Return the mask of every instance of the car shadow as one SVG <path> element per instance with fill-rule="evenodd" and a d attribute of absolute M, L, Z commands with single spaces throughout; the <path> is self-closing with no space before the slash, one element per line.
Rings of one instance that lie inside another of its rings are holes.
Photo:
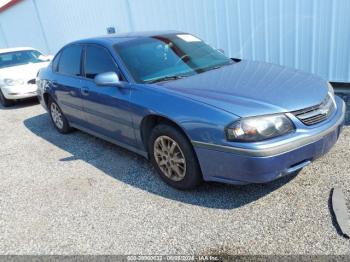
<path fill-rule="evenodd" d="M 31 98 L 23 100 L 16 101 L 14 104 L 8 107 L 5 107 L 0 104 L 0 110 L 10 110 L 22 108 L 29 107 L 34 105 L 38 105 L 39 103 L 38 99 L 34 97 L 35 98 Z"/>
<path fill-rule="evenodd" d="M 71 156 L 58 160 L 63 162 L 81 160 L 86 162 L 110 176 L 129 185 L 169 199 L 184 203 L 211 208 L 222 209 L 231 209 L 240 207 L 255 201 L 281 187 L 293 179 L 296 175 L 285 177 L 267 184 L 257 184 L 241 186 L 235 186 L 216 183 L 205 183 L 194 190 L 186 191 L 180 191 L 166 185 L 158 176 L 147 160 L 137 155 L 112 144 L 79 131 L 76 131 L 68 135 L 62 135 L 55 130 L 49 118 L 48 114 L 42 114 L 25 120 L 24 124 L 31 132 L 72 155 Z"/>

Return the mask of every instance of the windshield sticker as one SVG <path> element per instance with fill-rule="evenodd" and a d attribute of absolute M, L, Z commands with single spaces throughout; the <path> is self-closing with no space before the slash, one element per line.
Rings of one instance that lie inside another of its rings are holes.
<path fill-rule="evenodd" d="M 187 42 L 200 42 L 201 40 L 192 35 L 186 34 L 181 34 L 176 36 Z"/>

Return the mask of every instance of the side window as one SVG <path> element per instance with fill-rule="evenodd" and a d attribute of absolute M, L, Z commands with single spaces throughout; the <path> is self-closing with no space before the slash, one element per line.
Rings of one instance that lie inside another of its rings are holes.
<path fill-rule="evenodd" d="M 59 63 L 58 70 L 59 73 L 75 76 L 81 76 L 81 65 L 81 59 L 82 47 L 78 45 L 75 45 L 67 47 L 61 52 Z"/>
<path fill-rule="evenodd" d="M 96 75 L 100 73 L 111 72 L 117 72 L 117 69 L 115 64 L 111 56 L 108 52 L 108 51 L 103 48 L 94 46 L 87 46 L 86 49 L 85 68 L 84 66 L 85 74 L 86 78 L 93 79 Z"/>
<path fill-rule="evenodd" d="M 54 72 L 57 72 L 58 70 L 58 64 L 61 54 L 61 52 L 57 54 L 52 63 L 52 68 Z"/>

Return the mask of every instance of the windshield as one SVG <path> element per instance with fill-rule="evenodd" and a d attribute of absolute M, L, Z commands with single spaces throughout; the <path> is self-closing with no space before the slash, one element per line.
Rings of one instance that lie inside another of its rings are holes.
<path fill-rule="evenodd" d="M 165 80 L 176 79 L 200 73 L 233 63 L 233 61 L 217 50 L 213 48 L 194 36 L 187 34 L 170 34 L 148 38 L 142 38 L 134 39 L 120 43 L 114 46 L 115 49 L 134 78 L 137 82 L 146 83 L 151 83 Z"/>
<path fill-rule="evenodd" d="M 24 51 L 19 51 L 4 53 L 0 53 L 0 68 L 16 66 L 31 63 L 36 63 L 48 61 L 39 51 L 35 50 L 26 50 Z"/>

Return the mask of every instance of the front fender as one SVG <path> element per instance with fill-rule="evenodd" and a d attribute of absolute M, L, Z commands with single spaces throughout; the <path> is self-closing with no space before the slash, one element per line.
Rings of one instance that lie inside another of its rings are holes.
<path fill-rule="evenodd" d="M 141 147 L 143 145 L 141 135 L 141 127 L 143 119 L 150 115 L 157 115 L 168 119 L 177 124 L 185 133 L 190 140 L 200 141 L 202 142 L 220 144 L 226 139 L 224 129 L 230 123 L 238 119 L 239 117 L 230 113 L 204 103 L 190 99 L 159 87 L 154 88 L 143 85 L 133 85 L 131 93 L 130 102 L 136 138 Z"/>

